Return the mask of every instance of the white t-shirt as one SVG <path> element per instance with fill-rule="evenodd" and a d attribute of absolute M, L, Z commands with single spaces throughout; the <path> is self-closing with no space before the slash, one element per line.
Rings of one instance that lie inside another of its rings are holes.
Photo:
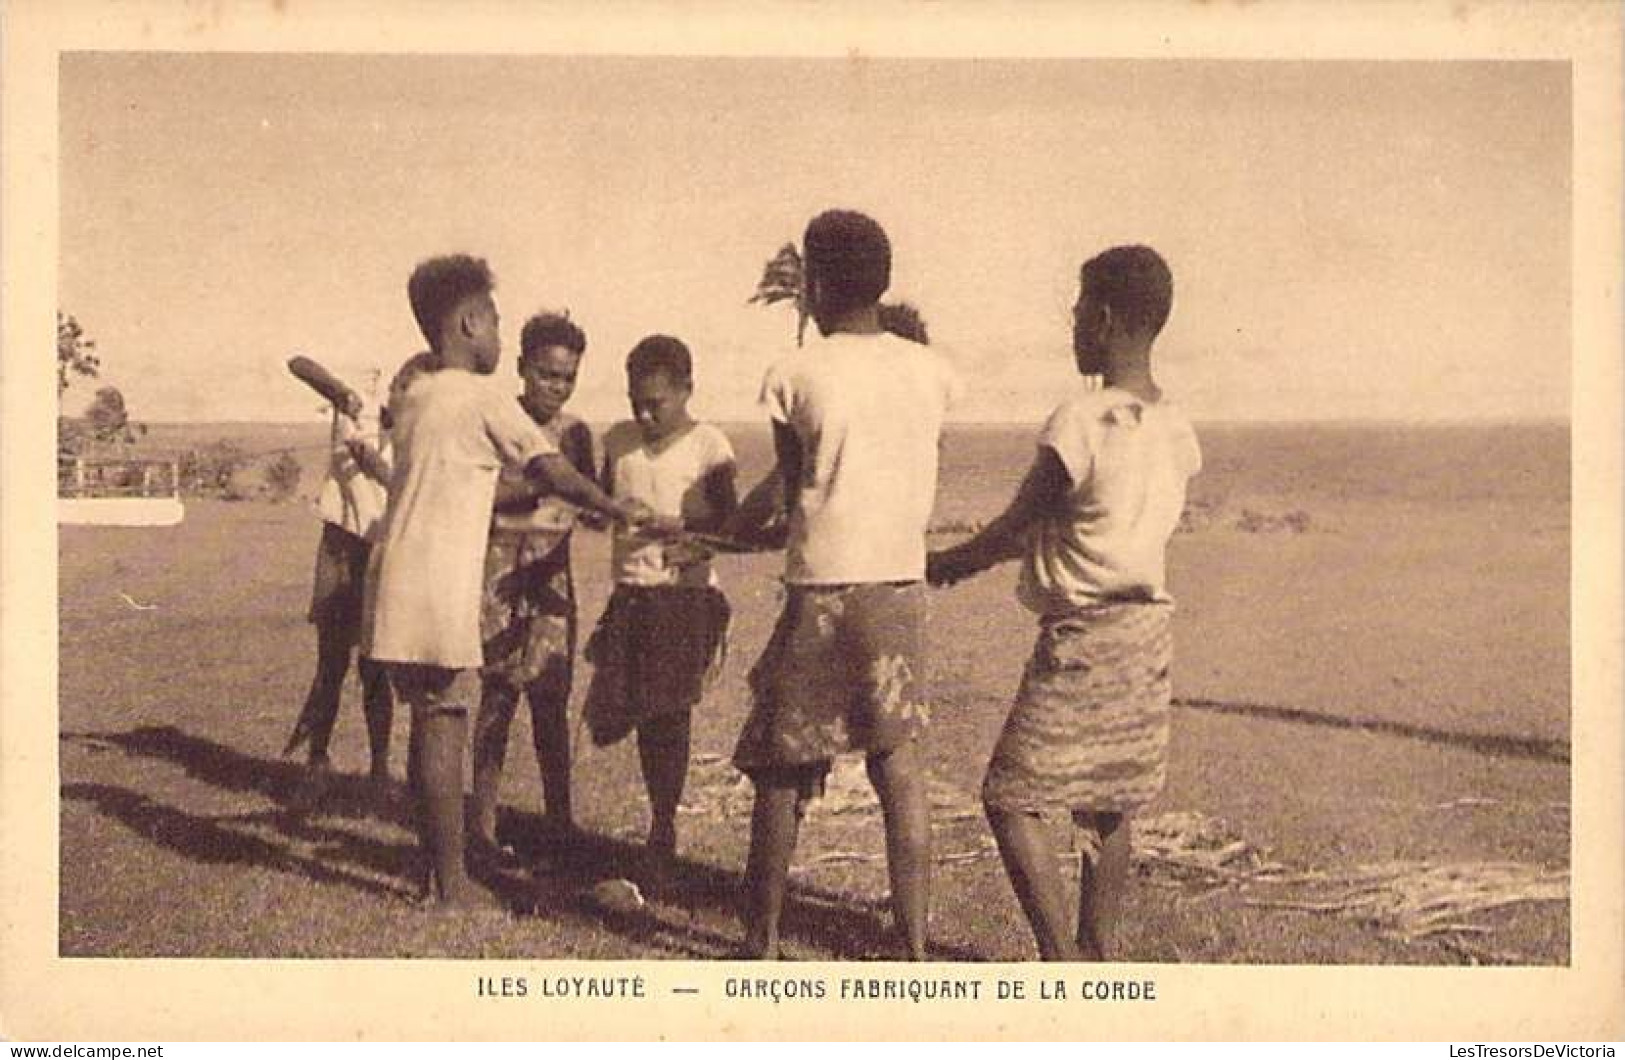
<path fill-rule="evenodd" d="M 924 576 L 924 537 L 935 500 L 939 439 L 946 411 L 961 391 L 958 376 L 946 359 L 926 347 L 891 335 L 838 333 L 817 340 L 769 365 L 760 396 L 772 421 L 790 426 L 800 443 L 803 458 L 800 499 L 790 518 L 785 580 L 792 584 L 837 584 L 917 580 Z"/>
<path fill-rule="evenodd" d="M 538 499 L 534 507 L 524 511 L 510 512 L 494 512 L 491 525 L 493 530 L 532 532 L 543 531 L 564 534 L 571 532 L 576 524 L 578 513 L 576 506 L 556 496 L 544 495 Z M 566 439 L 582 422 L 573 415 L 560 411 L 539 427 L 565 455 L 574 461 L 579 458 L 566 447 Z M 523 478 L 523 467 L 511 466 L 501 469 L 500 480 Z M 590 437 L 586 447 L 590 450 L 581 457 L 587 465 L 583 475 L 592 478 Z"/>
<path fill-rule="evenodd" d="M 1062 512 L 1039 521 L 1032 530 L 1017 592 L 1022 604 L 1044 616 L 1063 615 L 1106 599 L 1135 598 L 1166 601 L 1165 549 L 1184 508 L 1187 480 L 1201 469 L 1201 456 L 1195 433 L 1185 416 L 1167 399 L 1150 404 L 1125 391 L 1110 388 L 1078 394 L 1057 407 L 1040 432 L 1037 445 L 1051 449 L 1065 467 L 1074 485 Z"/>
<path fill-rule="evenodd" d="M 640 501 L 658 514 L 682 518 L 686 524 L 719 516 L 703 483 L 710 474 L 735 463 L 735 454 L 725 434 L 713 425 L 699 422 L 656 452 L 646 444 L 637 423 L 626 420 L 612 427 L 603 440 L 611 496 Z M 675 568 L 667 564 L 661 542 L 618 525 L 612 539 L 612 572 L 617 584 L 641 586 L 710 586 L 716 582 L 708 561 Z"/>
<path fill-rule="evenodd" d="M 356 536 L 371 539 L 375 534 L 387 504 L 385 487 L 365 474 L 344 441 L 350 434 L 341 420 L 342 414 L 335 408 L 332 414 L 328 471 L 317 496 L 316 511 L 321 518 Z M 375 386 L 372 393 L 364 395 L 365 405 L 360 422 L 359 438 L 377 448 L 383 445 L 378 419 L 381 395 Z"/>
<path fill-rule="evenodd" d="M 456 369 L 445 369 L 418 377 L 393 404 L 394 467 L 384 521 L 368 572 L 362 653 L 377 660 L 429 664 L 455 669 L 479 667 L 483 662 L 479 622 L 484 562 L 497 474 L 504 464 L 525 464 L 536 456 L 558 452 L 555 445 L 514 400 L 488 377 Z"/>

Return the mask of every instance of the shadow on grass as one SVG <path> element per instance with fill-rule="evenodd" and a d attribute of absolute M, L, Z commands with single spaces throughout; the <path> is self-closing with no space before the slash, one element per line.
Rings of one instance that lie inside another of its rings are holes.
<path fill-rule="evenodd" d="M 97 749 L 116 749 L 126 754 L 161 760 L 180 766 L 189 777 L 230 792 L 263 796 L 294 817 L 300 816 L 301 789 L 308 776 L 306 766 L 294 760 L 261 758 L 187 733 L 172 726 L 145 726 L 119 733 L 63 733 L 61 742 Z M 331 816 L 368 817 L 410 829 L 413 825 L 411 811 L 397 791 L 381 791 L 376 783 L 363 776 L 331 773 L 322 791 L 321 812 Z"/>
<path fill-rule="evenodd" d="M 315 815 L 300 810 L 300 787 L 307 771 L 298 763 L 253 756 L 169 726 L 147 726 L 120 733 L 64 733 L 62 743 L 165 761 L 181 767 L 188 776 L 227 791 L 261 796 L 277 804 L 277 809 L 237 815 L 199 815 L 157 802 L 143 794 L 107 784 L 65 783 L 62 800 L 87 802 L 136 833 L 203 864 L 261 866 L 399 901 L 415 893 L 416 844 L 384 842 L 321 824 L 313 818 L 371 818 L 411 829 L 413 814 L 401 789 L 384 791 L 364 777 L 333 775 Z M 610 877 L 638 878 L 642 845 L 590 833 L 564 851 L 549 845 L 540 815 L 504 809 L 503 832 L 530 870 L 480 870 L 475 873 L 519 915 L 598 925 L 639 944 L 686 958 L 730 958 L 740 939 L 695 921 L 696 914 L 735 923 L 742 881 L 736 871 L 681 857 L 643 909 L 623 913 L 604 908 L 591 896 L 592 885 Z M 896 959 L 899 953 L 886 909 L 840 892 L 792 882 L 781 927 L 784 937 L 829 960 Z M 960 961 L 984 960 L 981 954 L 954 945 L 933 945 L 933 959 Z"/>
<path fill-rule="evenodd" d="M 302 876 L 318 883 L 347 886 L 378 897 L 401 899 L 404 889 L 350 870 L 352 866 L 389 874 L 410 856 L 410 846 L 372 841 L 348 832 L 316 827 L 278 812 L 211 817 L 192 814 L 152 800 L 134 791 L 105 784 L 69 783 L 62 788 L 62 801 L 88 802 L 101 813 L 122 823 L 131 831 L 192 860 L 213 864 L 260 867 Z M 262 825 L 297 842 L 285 844 L 252 833 Z M 348 864 L 337 864 L 325 855 L 341 849 Z"/>
<path fill-rule="evenodd" d="M 1173 706 L 1214 713 L 1246 716 L 1402 737 L 1497 757 L 1519 758 L 1561 764 L 1570 763 L 1570 747 L 1566 741 L 1485 733 L 1460 732 L 1389 720 L 1345 717 L 1298 708 L 1254 703 L 1220 701 L 1198 698 L 1175 698 Z"/>

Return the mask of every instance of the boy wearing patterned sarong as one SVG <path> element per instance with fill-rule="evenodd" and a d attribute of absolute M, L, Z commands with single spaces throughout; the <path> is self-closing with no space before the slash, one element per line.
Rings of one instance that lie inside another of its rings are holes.
<path fill-rule="evenodd" d="M 498 478 L 494 511 L 487 545 L 481 615 L 483 648 L 482 693 L 473 736 L 473 822 L 476 853 L 486 860 L 498 860 L 508 851 L 498 843 L 496 828 L 499 793 L 511 724 L 521 696 L 528 702 L 532 742 L 542 784 L 548 840 L 557 845 L 574 838 L 567 704 L 571 693 L 577 621 L 571 562 L 571 541 L 577 509 L 556 497 L 538 495 L 538 486 L 515 470 L 505 469 Z M 562 409 L 573 394 L 587 338 L 579 326 L 561 314 L 541 313 L 528 320 L 522 330 L 518 371 L 525 387 L 518 403 L 582 475 L 594 475 L 593 440 L 588 425 Z"/>
<path fill-rule="evenodd" d="M 971 540 L 929 557 L 929 580 L 949 585 L 1006 559 L 1023 559 L 1018 598 L 1040 617 L 1040 635 L 984 779 L 983 801 L 1009 877 L 1045 960 L 1107 960 L 1130 861 L 1128 815 L 1158 795 L 1164 783 L 1169 722 L 1172 600 L 1165 586 L 1165 550 L 1183 509 L 1187 480 L 1201 468 L 1200 451 L 1190 424 L 1152 380 L 1151 348 L 1171 309 L 1172 279 L 1164 261 L 1148 247 L 1110 249 L 1083 264 L 1074 316 L 1074 351 L 1079 374 L 1103 378 L 1102 389 L 1081 391 L 1058 406 L 1039 434 L 1037 457 L 1006 511 Z M 1041 814 L 1063 810 L 1093 836 L 1082 857 L 1077 932 L 1069 933 L 1062 880 L 1046 840 Z"/>
<path fill-rule="evenodd" d="M 836 754 L 862 751 L 884 815 L 893 912 L 910 959 L 924 960 L 927 934 L 930 830 L 921 739 L 927 719 L 924 664 L 924 536 L 934 501 L 941 425 L 960 384 L 948 363 L 930 349 L 885 332 L 877 305 L 890 280 L 891 247 L 879 225 L 863 214 L 832 210 L 813 219 L 804 236 L 807 300 L 822 339 L 771 364 L 764 379 L 761 398 L 771 417 L 788 521 L 785 609 L 751 677 L 752 704 L 733 761 L 754 782 L 755 796 L 748 861 L 745 956 L 778 957 L 780 916 L 804 802 L 819 793 Z"/>

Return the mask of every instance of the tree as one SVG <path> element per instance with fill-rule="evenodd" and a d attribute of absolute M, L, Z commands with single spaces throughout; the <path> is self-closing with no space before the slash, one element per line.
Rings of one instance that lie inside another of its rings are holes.
<path fill-rule="evenodd" d="M 809 315 L 805 300 L 803 277 L 803 262 L 795 243 L 786 243 L 766 264 L 755 293 L 748 299 L 747 304 L 761 304 L 772 305 L 784 301 L 792 301 L 797 312 L 797 326 L 796 337 L 798 346 L 802 345 L 805 328 Z"/>
<path fill-rule="evenodd" d="M 95 378 L 99 375 L 100 361 L 95 352 L 96 342 L 85 337 L 82 327 L 72 315 L 66 315 L 57 310 L 57 370 L 59 403 L 73 377 Z"/>
<path fill-rule="evenodd" d="M 145 433 L 144 426 L 131 423 L 122 393 L 116 387 L 107 386 L 98 389 L 92 402 L 85 412 L 84 419 L 93 441 L 104 444 L 132 443 L 135 439 L 137 431 Z"/>
<path fill-rule="evenodd" d="M 787 243 L 766 264 L 756 290 L 746 303 L 771 305 L 786 301 L 792 301 L 798 313 L 796 337 L 798 346 L 803 344 L 805 327 L 809 317 L 804 288 L 804 263 L 794 243 Z M 926 324 L 918 309 L 906 302 L 880 304 L 879 309 L 881 326 L 887 331 L 902 338 L 924 345 L 930 344 Z"/>
<path fill-rule="evenodd" d="M 884 330 L 897 336 L 922 345 L 929 345 L 929 337 L 926 323 L 916 308 L 907 301 L 891 304 L 881 304 L 879 308 L 880 324 Z"/>

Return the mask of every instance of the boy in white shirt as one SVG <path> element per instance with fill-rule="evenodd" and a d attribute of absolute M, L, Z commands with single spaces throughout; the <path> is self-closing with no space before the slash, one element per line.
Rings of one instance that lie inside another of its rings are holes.
<path fill-rule="evenodd" d="M 572 466 L 542 429 L 490 377 L 500 358 L 499 320 L 493 296 L 494 280 L 485 261 L 459 255 L 420 263 L 407 285 L 413 312 L 439 368 L 418 377 L 391 403 L 394 458 L 387 511 L 367 579 L 363 650 L 368 657 L 387 663 L 394 690 L 412 709 L 409 779 L 417 804 L 420 834 L 427 861 L 426 897 L 444 909 L 488 905 L 491 899 L 470 881 L 464 861 L 463 762 L 468 712 L 480 695 L 478 672 L 483 660 L 480 609 L 487 538 L 498 472 L 504 465 L 515 465 L 565 499 L 617 519 L 641 519 L 643 511 L 611 499 Z"/>
<path fill-rule="evenodd" d="M 960 385 L 947 362 L 928 348 L 885 332 L 877 304 L 890 283 L 891 245 L 872 218 L 850 211 L 829 211 L 811 220 L 804 235 L 806 298 L 823 339 L 774 362 L 765 375 L 761 396 L 772 421 L 788 523 L 785 608 L 751 679 L 753 702 L 733 759 L 755 786 L 747 885 L 745 956 L 771 959 L 779 956 L 779 922 L 804 802 L 819 794 L 836 753 L 862 751 L 884 813 L 893 910 L 909 958 L 925 959 L 929 894 L 930 830 L 921 739 L 928 717 L 924 665 L 924 539 L 935 496 L 940 428 Z"/>
<path fill-rule="evenodd" d="M 308 741 L 308 778 L 298 797 L 301 804 L 313 804 L 323 793 L 331 768 L 328 751 L 338 713 L 343 685 L 360 639 L 365 577 L 373 538 L 387 502 L 384 485 L 370 478 L 354 451 L 364 409 L 362 397 L 351 390 L 333 409 L 328 472 L 315 505 L 322 520 L 308 618 L 316 629 L 317 665 L 304 705 L 283 754 L 290 754 Z M 394 702 L 383 668 L 368 658 L 356 658 L 371 760 L 370 776 L 376 781 L 387 779 Z"/>
<path fill-rule="evenodd" d="M 1130 859 L 1130 814 L 1156 796 L 1164 784 L 1169 723 L 1172 601 L 1165 586 L 1165 549 L 1184 507 L 1187 480 L 1200 470 L 1201 456 L 1191 424 L 1157 386 L 1150 371 L 1151 350 L 1171 308 L 1172 278 L 1162 258 L 1145 246 L 1110 249 L 1083 264 L 1074 316 L 1074 352 L 1080 375 L 1103 377 L 1104 389 L 1080 392 L 1059 405 L 1039 434 L 1037 457 L 1006 511 L 970 540 L 929 557 L 929 578 L 935 584 L 951 584 L 1007 559 L 1023 559 L 1018 598 L 1040 617 L 1040 635 L 984 779 L 983 801 L 1012 885 L 1033 929 L 1042 960 L 1108 960 Z M 1041 823 L 1044 811 L 1066 811 L 1091 839 L 1082 856 L 1076 932 L 1070 934 L 1062 880 Z"/>
<path fill-rule="evenodd" d="M 595 669 L 583 710 L 596 745 L 608 746 L 636 730 L 640 766 L 651 807 L 645 866 L 648 882 L 660 884 L 676 855 L 676 815 L 689 766 L 692 713 L 723 653 L 730 613 L 707 556 L 697 551 L 679 563 L 665 540 L 678 530 L 715 531 L 733 514 L 736 504 L 734 451 L 722 430 L 691 418 L 687 406 L 694 385 L 691 353 L 679 339 L 655 334 L 640 341 L 627 357 L 628 395 L 635 419 L 618 423 L 606 433 L 602 485 L 612 496 L 645 504 L 656 515 L 648 531 L 617 529 L 611 546 L 615 589 L 586 652 Z"/>

